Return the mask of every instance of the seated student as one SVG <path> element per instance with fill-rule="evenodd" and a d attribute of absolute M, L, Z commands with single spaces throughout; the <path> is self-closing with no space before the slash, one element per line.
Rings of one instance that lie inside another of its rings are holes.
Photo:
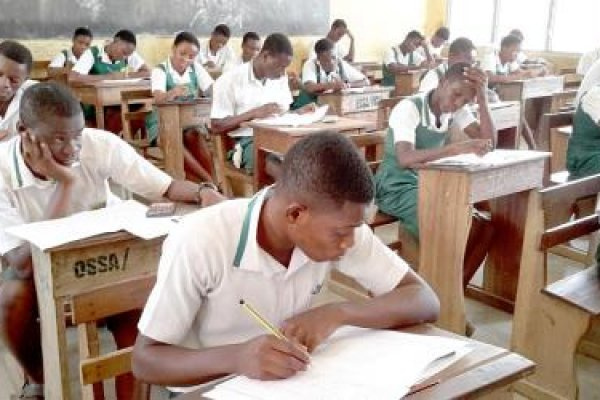
<path fill-rule="evenodd" d="M 25 91 L 20 106 L 19 136 L 0 145 L 0 253 L 7 268 L 3 271 L 0 283 L 0 334 L 8 348 L 24 369 L 27 381 L 22 393 L 30 398 L 40 398 L 43 394 L 42 358 L 35 287 L 33 281 L 31 252 L 29 244 L 5 233 L 3 229 L 20 224 L 63 217 L 78 212 L 105 206 L 108 198 L 107 179 L 111 179 L 143 197 L 157 200 L 163 197 L 176 201 L 209 204 L 223 198 L 214 191 L 186 181 L 176 181 L 149 163 L 118 137 L 99 130 L 85 128 L 83 115 L 78 101 L 65 86 L 53 82 L 36 84 Z M 108 328 L 112 331 L 119 349 L 132 345 L 136 334 L 135 327 L 138 311 L 123 314 L 108 321 Z M 118 399 L 131 399 L 132 375 L 124 375 L 117 378 Z"/>
<path fill-rule="evenodd" d="M 600 48 L 598 48 L 583 54 L 582 55 L 579 61 L 576 69 L 576 73 L 580 75 L 585 76 L 593 64 L 598 60 L 600 60 Z"/>
<path fill-rule="evenodd" d="M 325 37 L 334 43 L 334 55 L 337 59 L 344 60 L 348 62 L 353 62 L 355 50 L 354 47 L 354 38 L 347 26 L 346 22 L 342 19 L 335 19 L 333 22 L 329 31 Z M 339 41 L 346 35 L 349 37 L 350 44 L 347 54 Z M 309 55 L 308 59 L 314 59 L 318 56 L 315 51 L 315 46 L 316 42 L 312 42 L 308 50 Z"/>
<path fill-rule="evenodd" d="M 246 300 L 293 341 L 303 346 L 310 352 L 343 324 L 380 329 L 411 325 L 433 320 L 437 317 L 439 304 L 433 291 L 406 263 L 380 241 L 364 222 L 375 191 L 370 170 L 352 142 L 340 134 L 325 133 L 305 136 L 287 152 L 283 162 L 281 179 L 273 186 L 260 191 L 254 198 L 225 201 L 183 221 L 166 240 L 159 266 L 157 282 L 146 305 L 138 326 L 140 332 L 133 352 L 133 369 L 136 377 L 146 382 L 177 387 L 170 389 L 176 393 L 191 389 L 181 387 L 200 384 L 228 374 L 237 374 L 264 380 L 284 379 L 306 369 L 309 363 L 307 355 L 298 346 L 269 334 L 242 310 L 239 300 Z M 359 302 L 331 303 L 310 309 L 311 301 L 324 285 L 327 273 L 334 268 L 354 278 L 374 294 L 373 298 Z"/>
<path fill-rule="evenodd" d="M 246 32 L 243 37 L 241 46 L 242 52 L 240 56 L 235 56 L 224 66 L 224 71 L 228 71 L 238 65 L 243 64 L 249 62 L 255 58 L 260 51 L 261 47 L 261 43 L 259 35 L 255 32 Z"/>
<path fill-rule="evenodd" d="M 389 48 L 384 55 L 383 64 L 383 76 L 382 85 L 387 86 L 394 86 L 396 73 L 425 68 L 431 65 L 431 61 L 422 56 L 417 50 L 424 42 L 424 37 L 417 31 L 413 30 L 407 34 L 403 42 L 396 46 Z"/>
<path fill-rule="evenodd" d="M 369 85 L 369 80 L 364 74 L 342 59 L 337 59 L 334 54 L 334 43 L 325 37 L 316 42 L 315 47 L 317 58 L 307 60 L 304 65 L 302 71 L 302 81 L 303 87 L 299 95 L 294 104 L 294 108 L 299 108 L 310 103 L 316 103 L 318 95 L 326 91 L 337 91 L 351 87 L 361 87 Z"/>
<path fill-rule="evenodd" d="M 544 73 L 548 73 L 548 63 L 545 59 L 541 58 L 529 58 L 522 50 L 517 54 L 516 61 L 522 68 L 541 68 L 546 69 Z M 509 32 L 509 35 L 515 36 L 520 39 L 522 45 L 524 41 L 524 36 L 521 30 L 518 29 L 514 29 Z"/>
<path fill-rule="evenodd" d="M 428 71 L 424 76 L 420 83 L 419 92 L 428 92 L 436 88 L 446 73 L 449 67 L 458 63 L 466 63 L 470 65 L 474 63 L 474 54 L 476 51 L 474 44 L 467 38 L 462 37 L 454 40 L 450 45 L 448 53 L 448 60 L 435 68 Z"/>
<path fill-rule="evenodd" d="M 583 78 L 579 87 L 577 91 L 576 97 L 574 103 L 576 107 L 578 106 L 582 97 L 586 93 L 592 88 L 600 83 L 600 57 L 587 71 L 587 72 Z"/>
<path fill-rule="evenodd" d="M 189 32 L 179 32 L 175 38 L 170 57 L 165 61 L 152 70 L 151 80 L 153 97 L 158 102 L 178 99 L 195 98 L 201 95 L 209 95 L 213 84 L 213 80 L 203 67 L 195 61 L 199 50 L 199 43 L 195 35 Z M 202 128 L 196 127 L 188 127 L 183 131 L 184 151 L 184 166 L 189 179 L 212 182 L 212 156 L 202 135 Z M 146 120 L 146 131 L 151 142 L 156 142 L 159 132 L 159 124 L 157 112 L 155 109 Z"/>
<path fill-rule="evenodd" d="M 431 92 L 417 94 L 402 101 L 395 106 L 389 118 L 389 127 L 385 145 L 384 159 L 376 174 L 377 192 L 377 204 L 380 210 L 399 219 L 408 233 L 418 240 L 418 175 L 414 168 L 418 165 L 444 157 L 466 153 L 475 153 L 481 155 L 491 150 L 496 140 L 496 130 L 491 119 L 486 96 L 487 78 L 484 72 L 465 63 L 459 63 L 451 66 L 437 88 Z M 468 283 L 485 257 L 492 234 L 490 227 L 478 219 L 474 219 L 465 257 L 464 284 Z M 472 140 L 447 144 L 450 123 L 457 124 Z M 479 123 L 465 106 L 475 99 L 478 103 L 480 112 Z"/>
<path fill-rule="evenodd" d="M 209 40 L 202 43 L 196 60 L 203 66 L 208 69 L 223 70 L 226 64 L 235 58 L 235 56 L 232 50 L 228 45 L 231 34 L 229 27 L 224 24 L 219 24 L 214 29 Z"/>
<path fill-rule="evenodd" d="M 242 127 L 244 122 L 267 117 L 287 111 L 293 101 L 285 71 L 291 62 L 293 55 L 293 49 L 289 40 L 284 34 L 274 33 L 267 37 L 260 52 L 256 58 L 250 62 L 240 65 L 222 75 L 215 83 L 213 89 L 213 100 L 211 112 L 211 129 L 214 134 L 228 134 L 236 140 L 236 150 L 229 155 L 236 167 L 245 169 L 249 172 L 253 171 L 253 151 L 252 128 Z M 308 105 L 297 112 L 311 109 L 314 105 Z"/>
<path fill-rule="evenodd" d="M 523 70 L 517 62 L 517 56 L 521 50 L 521 40 L 516 36 L 508 35 L 502 39 L 500 51 L 490 53 L 484 58 L 483 65 L 483 69 L 487 73 L 490 86 L 500 83 L 509 82 L 516 80 L 537 77 L 545 74 L 545 70 L 532 69 L 530 70 Z"/>
<path fill-rule="evenodd" d="M 428 59 L 432 59 L 437 62 L 442 62 L 442 54 L 443 46 L 449 41 L 450 32 L 447 27 L 439 27 L 436 31 L 432 37 L 428 40 L 424 42 L 418 50 L 424 58 Z"/>
<path fill-rule="evenodd" d="M 85 27 L 79 27 L 74 32 L 72 39 L 72 47 L 63 50 L 52 59 L 49 65 L 49 75 L 52 76 L 62 73 L 65 69 L 70 70 L 77 62 L 82 55 L 91 45 L 93 37 L 91 30 Z"/>
<path fill-rule="evenodd" d="M 567 169 L 569 172 L 569 179 L 576 179 L 600 173 L 600 85 L 598 84 L 590 89 L 582 96 L 576 111 L 573 122 L 573 131 L 568 143 L 567 156 Z"/>
<path fill-rule="evenodd" d="M 25 46 L 15 41 L 7 40 L 0 43 L 0 142 L 11 138 L 17 134 L 17 122 L 19 118 L 19 103 L 23 93 L 27 88 L 37 82 L 28 79 L 30 73 L 32 68 L 33 61 L 31 52 Z"/>

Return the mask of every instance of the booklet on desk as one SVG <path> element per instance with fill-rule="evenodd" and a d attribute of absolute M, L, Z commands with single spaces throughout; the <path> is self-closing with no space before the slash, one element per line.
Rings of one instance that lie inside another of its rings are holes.
<path fill-rule="evenodd" d="M 31 223 L 7 228 L 6 232 L 29 242 L 44 250 L 75 241 L 106 233 L 111 233 L 123 230 L 146 240 L 166 235 L 177 222 L 178 217 L 155 218 L 146 218 L 146 212 L 148 207 L 134 200 L 128 200 L 109 207 L 77 213 L 67 217 Z"/>
<path fill-rule="evenodd" d="M 500 166 L 520 161 L 524 161 L 541 157 L 551 154 L 547 152 L 524 150 L 510 150 L 498 149 L 487 153 L 483 156 L 479 156 L 473 153 L 461 154 L 442 158 L 426 163 L 430 165 L 451 166 Z"/>
<path fill-rule="evenodd" d="M 290 126 L 294 127 L 298 126 L 307 125 L 317 122 L 323 119 L 327 113 L 328 109 L 328 105 L 324 105 L 319 107 L 313 112 L 301 114 L 290 112 L 285 113 L 281 115 L 271 117 L 263 119 L 255 120 L 254 122 L 266 125 L 283 126 Z"/>
<path fill-rule="evenodd" d="M 467 342 L 450 338 L 412 334 L 387 330 L 377 330 L 345 326 L 339 329 L 324 343 L 313 352 L 308 369 L 288 379 L 276 381 L 262 381 L 250 379 L 246 377 L 235 377 L 218 385 L 203 396 L 215 400 L 235 399 L 290 400 L 321 399 L 368 400 L 397 400 L 409 393 L 412 387 L 426 377 L 438 371 L 427 369 L 435 360 L 453 355 L 446 360 L 454 362 L 458 359 L 455 355 L 466 355 L 471 349 Z"/>

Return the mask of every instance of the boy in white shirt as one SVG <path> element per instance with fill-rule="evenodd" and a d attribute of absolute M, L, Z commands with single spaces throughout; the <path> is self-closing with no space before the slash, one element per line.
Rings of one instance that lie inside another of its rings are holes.
<path fill-rule="evenodd" d="M 220 24 L 216 26 L 211 34 L 210 39 L 202 43 L 197 57 L 198 62 L 206 68 L 210 70 L 223 70 L 226 64 L 231 63 L 235 56 L 232 50 L 228 45 L 231 34 L 231 32 L 228 26 L 224 24 Z"/>
<path fill-rule="evenodd" d="M 424 43 L 422 45 L 418 50 L 421 54 L 421 55 L 427 59 L 432 59 L 437 62 L 442 62 L 442 52 L 444 45 L 449 41 L 450 32 L 447 27 L 439 27 L 436 31 L 432 37 Z"/>
<path fill-rule="evenodd" d="M 545 70 L 531 69 L 533 70 L 522 70 L 517 61 L 517 57 L 521 50 L 521 40 L 518 36 L 508 35 L 502 39 L 500 49 L 489 54 L 484 59 L 482 69 L 487 73 L 490 87 L 498 83 L 510 82 L 516 80 L 531 78 L 545 74 Z"/>
<path fill-rule="evenodd" d="M 91 30 L 85 27 L 79 27 L 74 32 L 72 40 L 72 47 L 63 50 L 52 59 L 49 66 L 49 74 L 52 75 L 64 71 L 64 69 L 71 69 L 83 54 L 91 45 L 93 37 Z"/>
<path fill-rule="evenodd" d="M 342 59 L 348 62 L 353 62 L 355 50 L 354 41 L 354 37 L 348 28 L 344 19 L 335 19 L 333 22 L 329 31 L 325 37 L 333 42 L 334 46 L 334 56 L 339 59 Z M 308 50 L 309 55 L 308 59 L 315 59 L 316 57 L 315 46 L 316 42 L 312 42 Z M 350 43 L 348 51 L 347 53 L 341 45 L 340 41 L 344 36 L 348 36 Z"/>
<path fill-rule="evenodd" d="M 398 45 L 392 47 L 385 51 L 383 62 L 383 76 L 382 85 L 387 86 L 395 86 L 395 74 L 397 73 L 426 68 L 434 65 L 433 60 L 426 58 L 416 50 L 424 44 L 424 36 L 417 31 L 411 31 L 406 36 L 404 40 Z"/>
<path fill-rule="evenodd" d="M 259 35 L 255 32 L 246 32 L 243 37 L 241 46 L 242 50 L 241 55 L 237 56 L 237 55 L 224 66 L 224 71 L 228 71 L 238 65 L 246 63 L 251 61 L 257 56 L 261 49 L 261 41 Z"/>
<path fill-rule="evenodd" d="M 473 64 L 476 50 L 474 44 L 468 38 L 457 38 L 450 45 L 448 53 L 448 61 L 442 63 L 435 68 L 428 71 L 424 76 L 419 87 L 419 92 L 429 92 L 435 89 L 446 73 L 449 67 L 458 63 L 466 63 L 470 65 Z"/>

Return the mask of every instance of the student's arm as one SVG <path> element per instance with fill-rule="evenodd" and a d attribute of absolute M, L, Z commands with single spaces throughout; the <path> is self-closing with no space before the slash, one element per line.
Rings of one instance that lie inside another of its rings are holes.
<path fill-rule="evenodd" d="M 127 73 L 126 78 L 146 78 L 150 77 L 151 71 L 149 67 L 145 62 L 143 58 L 135 51 L 128 59 L 128 65 L 133 71 Z"/>
<path fill-rule="evenodd" d="M 227 199 L 221 194 L 217 191 L 208 187 L 201 187 L 197 184 L 189 181 L 181 180 L 173 180 L 164 195 L 165 197 L 174 202 L 198 203 L 203 207 L 211 206 Z"/>
<path fill-rule="evenodd" d="M 176 86 L 170 90 L 166 92 L 166 73 L 162 69 L 157 67 L 152 70 L 151 79 L 151 84 L 152 94 L 155 102 L 161 102 L 174 100 L 176 97 L 188 95 L 188 87 L 185 85 L 180 85 Z"/>
<path fill-rule="evenodd" d="M 317 95 L 329 90 L 338 91 L 346 88 L 349 86 L 344 82 L 337 79 L 332 81 L 321 83 L 317 83 L 312 81 L 308 81 L 304 83 L 304 88 L 309 94 Z"/>
<path fill-rule="evenodd" d="M 343 59 L 348 62 L 352 62 L 354 61 L 355 51 L 355 43 L 353 34 L 348 30 L 347 33 L 350 43 L 349 50 L 347 54 Z"/>
<path fill-rule="evenodd" d="M 63 52 L 58 53 L 51 61 L 48 68 L 48 77 L 54 77 L 59 76 L 66 73 L 70 70 L 69 64 Z"/>
<path fill-rule="evenodd" d="M 475 83 L 477 89 L 476 98 L 479 110 L 479 123 L 475 122 L 466 126 L 463 130 L 468 136 L 474 139 L 485 139 L 490 140 L 494 148 L 497 141 L 497 131 L 494 124 L 489 107 L 487 97 L 487 89 L 488 85 L 487 80 L 487 75 L 481 70 L 477 68 L 469 68 L 465 73 L 468 78 Z"/>
<path fill-rule="evenodd" d="M 371 85 L 368 78 L 360 71 L 356 68 L 350 64 L 344 61 L 342 61 L 344 72 L 348 81 L 347 83 L 349 87 L 362 87 Z"/>
<path fill-rule="evenodd" d="M 432 55 L 430 51 L 429 45 L 427 41 L 424 39 L 421 43 L 421 46 L 423 50 L 423 54 L 425 55 L 425 59 L 422 63 L 422 64 L 429 65 L 435 65 L 436 61 L 434 57 Z"/>
<path fill-rule="evenodd" d="M 82 55 L 77 62 L 69 72 L 68 75 L 68 79 L 69 83 L 90 83 L 108 79 L 121 79 L 125 77 L 124 72 L 117 72 L 101 75 L 90 75 L 89 73 L 93 66 L 94 62 L 94 58 L 91 49 L 87 49 Z"/>

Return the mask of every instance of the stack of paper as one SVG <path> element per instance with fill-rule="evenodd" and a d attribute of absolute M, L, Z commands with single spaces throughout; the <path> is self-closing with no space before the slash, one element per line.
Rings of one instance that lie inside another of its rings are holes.
<path fill-rule="evenodd" d="M 319 121 L 323 119 L 327 113 L 328 109 L 328 105 L 324 105 L 319 107 L 313 112 L 301 114 L 290 112 L 281 115 L 253 121 L 265 125 L 284 126 L 297 126 L 308 125 Z"/>
<path fill-rule="evenodd" d="M 538 158 L 545 155 L 549 155 L 551 153 L 537 151 L 521 150 L 500 150 L 500 149 L 485 154 L 484 156 L 479 156 L 473 153 L 467 153 L 443 158 L 427 163 L 433 165 L 462 166 L 500 166 L 520 161 Z"/>
<path fill-rule="evenodd" d="M 174 217 L 158 218 L 146 218 L 147 206 L 131 199 L 106 208 L 78 213 L 65 218 L 43 221 L 6 228 L 7 233 L 28 241 L 43 250 L 97 235 L 125 230 L 132 234 L 147 240 L 165 235 L 172 229 L 178 219 Z"/>
<path fill-rule="evenodd" d="M 262 381 L 241 377 L 233 378 L 218 385 L 204 396 L 215 400 L 250 399 L 275 400 L 331 400 L 335 399 L 354 400 L 398 400 L 409 392 L 411 386 L 420 381 L 428 366 L 435 360 L 460 352 L 464 355 L 468 346 L 466 342 L 448 338 L 412 334 L 383 330 L 375 330 L 352 327 L 343 327 L 311 354 L 311 362 L 307 370 L 288 379 L 276 381 Z"/>

